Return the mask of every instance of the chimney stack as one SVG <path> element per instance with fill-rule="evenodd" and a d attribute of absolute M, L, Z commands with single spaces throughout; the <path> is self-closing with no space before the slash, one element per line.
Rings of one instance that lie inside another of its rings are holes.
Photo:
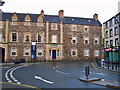
<path fill-rule="evenodd" d="M 95 13 L 93 16 L 94 19 L 97 20 L 98 20 L 98 14 Z"/>
<path fill-rule="evenodd" d="M 42 18 L 44 15 L 44 11 L 42 9 L 41 14 Z"/>
<path fill-rule="evenodd" d="M 118 3 L 118 14 L 120 11 L 120 0 Z"/>
<path fill-rule="evenodd" d="M 64 10 L 60 10 L 59 13 L 59 17 L 63 18 L 64 16 Z"/>

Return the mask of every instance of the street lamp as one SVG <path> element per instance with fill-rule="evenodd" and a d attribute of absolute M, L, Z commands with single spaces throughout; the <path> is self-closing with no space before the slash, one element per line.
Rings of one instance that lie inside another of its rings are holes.
<path fill-rule="evenodd" d="M 0 6 L 4 6 L 3 5 L 5 2 L 1 0 L 0 1 Z"/>

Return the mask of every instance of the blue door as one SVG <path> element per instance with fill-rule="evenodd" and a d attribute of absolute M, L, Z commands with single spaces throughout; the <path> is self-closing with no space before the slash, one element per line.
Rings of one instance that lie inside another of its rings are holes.
<path fill-rule="evenodd" d="M 56 59 L 56 50 L 52 50 L 52 59 Z"/>

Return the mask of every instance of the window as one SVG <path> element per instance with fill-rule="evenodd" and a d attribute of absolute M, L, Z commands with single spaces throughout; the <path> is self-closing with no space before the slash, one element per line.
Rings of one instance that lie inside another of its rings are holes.
<path fill-rule="evenodd" d="M 30 40 L 30 38 L 27 34 L 25 42 L 29 42 Z"/>
<path fill-rule="evenodd" d="M 111 28 L 112 24 L 112 18 L 109 22 L 109 25 Z"/>
<path fill-rule="evenodd" d="M 51 56 L 51 50 L 49 50 L 49 56 Z"/>
<path fill-rule="evenodd" d="M 12 25 L 16 25 L 17 23 L 17 18 L 13 18 L 12 21 Z"/>
<path fill-rule="evenodd" d="M 118 38 L 116 38 L 115 41 L 115 46 L 118 46 Z"/>
<path fill-rule="evenodd" d="M 86 25 L 85 27 L 85 31 L 88 31 L 88 27 Z"/>
<path fill-rule="evenodd" d="M 84 50 L 84 56 L 89 56 L 89 50 Z"/>
<path fill-rule="evenodd" d="M 88 44 L 88 37 L 85 37 L 85 44 Z"/>
<path fill-rule="evenodd" d="M 39 19 L 38 22 L 38 26 L 42 26 L 42 21 L 43 23 L 42 19 Z"/>
<path fill-rule="evenodd" d="M 114 36 L 113 35 L 113 31 L 114 30 L 110 29 L 110 37 Z"/>
<path fill-rule="evenodd" d="M 117 15 L 114 19 L 114 24 L 117 24 L 118 23 L 118 19 L 119 19 Z"/>
<path fill-rule="evenodd" d="M 73 25 L 72 29 L 73 27 L 73 31 L 76 31 L 76 25 Z"/>
<path fill-rule="evenodd" d="M 54 34 L 52 37 L 52 43 L 57 43 L 56 36 Z"/>
<path fill-rule="evenodd" d="M 118 29 L 119 28 L 115 27 L 115 35 L 118 35 Z"/>
<path fill-rule="evenodd" d="M 38 42 L 40 42 L 41 44 L 42 40 L 41 35 L 39 33 L 38 36 Z"/>
<path fill-rule="evenodd" d="M 30 25 L 30 20 L 25 20 L 25 25 Z"/>
<path fill-rule="evenodd" d="M 110 40 L 110 46 L 113 46 L 113 40 Z"/>
<path fill-rule="evenodd" d="M 108 38 L 108 31 L 106 31 L 106 38 Z"/>
<path fill-rule="evenodd" d="M 95 39 L 95 44 L 98 44 L 98 37 L 93 38 Z"/>
<path fill-rule="evenodd" d="M 16 56 L 16 49 L 14 48 L 12 48 L 12 56 Z"/>
<path fill-rule="evenodd" d="M 73 44 L 77 43 L 76 42 L 76 36 L 73 36 Z"/>
<path fill-rule="evenodd" d="M 42 49 L 38 49 L 38 56 L 42 56 Z"/>
<path fill-rule="evenodd" d="M 0 21 L 0 28 L 2 28 L 2 21 Z"/>
<path fill-rule="evenodd" d="M 59 56 L 59 50 L 57 50 L 57 56 Z"/>
<path fill-rule="evenodd" d="M 99 56 L 99 54 L 98 50 L 95 50 L 95 56 Z"/>
<path fill-rule="evenodd" d="M 12 33 L 12 42 L 16 42 L 17 40 L 17 34 L 16 33 Z"/>
<path fill-rule="evenodd" d="M 72 52 L 72 56 L 76 56 L 76 49 L 73 49 Z"/>
<path fill-rule="evenodd" d="M 25 51 L 25 56 L 29 56 L 29 49 L 26 48 Z"/>
<path fill-rule="evenodd" d="M 108 41 L 106 41 L 106 49 L 108 46 Z"/>
<path fill-rule="evenodd" d="M 52 24 L 52 30 L 56 30 L 57 28 L 57 24 Z"/>
<path fill-rule="evenodd" d="M 0 42 L 2 42 L 2 34 L 0 32 Z"/>

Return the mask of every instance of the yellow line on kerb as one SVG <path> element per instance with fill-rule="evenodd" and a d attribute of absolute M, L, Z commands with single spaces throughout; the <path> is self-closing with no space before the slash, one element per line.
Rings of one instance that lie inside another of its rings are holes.
<path fill-rule="evenodd" d="M 92 65 L 95 69 L 103 71 L 107 71 L 120 74 L 119 72 L 109 71 L 110 70 L 100 69 L 96 68 L 93 62 L 92 61 Z"/>
<path fill-rule="evenodd" d="M 0 82 L 1 83 L 5 84 L 9 84 L 21 86 L 32 88 L 39 90 L 43 90 L 36 87 L 28 85 L 22 84 L 13 83 L 7 82 Z"/>

